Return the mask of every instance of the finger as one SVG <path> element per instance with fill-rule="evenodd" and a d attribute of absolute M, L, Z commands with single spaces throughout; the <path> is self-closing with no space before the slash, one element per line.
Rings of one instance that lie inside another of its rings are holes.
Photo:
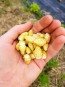
<path fill-rule="evenodd" d="M 63 46 L 65 42 L 65 36 L 62 35 L 58 37 L 51 43 L 47 52 L 47 59 L 45 60 L 46 62 L 47 63 L 52 57 L 56 55 Z"/>
<path fill-rule="evenodd" d="M 48 15 L 44 17 L 43 17 L 33 25 L 33 28 L 32 28 L 35 33 L 36 33 L 42 30 L 43 29 L 44 29 L 48 26 L 50 25 L 53 20 L 53 17 L 49 15 Z"/>
<path fill-rule="evenodd" d="M 44 33 L 44 32 L 47 33 L 51 33 L 55 30 L 61 26 L 61 22 L 58 20 L 53 20 L 53 21 L 50 26 L 49 26 L 41 32 Z"/>
<path fill-rule="evenodd" d="M 19 35 L 23 32 L 30 30 L 32 28 L 32 24 L 33 23 L 29 22 L 24 24 L 14 26 L 14 27 L 5 34 L 3 35 L 3 39 L 7 41 L 8 42 L 13 43 L 13 41 L 17 39 L 18 35 Z"/>
<path fill-rule="evenodd" d="M 36 65 L 37 65 L 40 70 L 41 72 L 42 70 L 46 64 L 46 62 L 42 59 L 39 60 L 35 59 L 34 61 Z"/>
<path fill-rule="evenodd" d="M 65 37 L 65 29 L 61 27 L 57 29 L 51 34 L 52 40 L 53 42 L 55 38 L 61 35 L 64 35 Z"/>

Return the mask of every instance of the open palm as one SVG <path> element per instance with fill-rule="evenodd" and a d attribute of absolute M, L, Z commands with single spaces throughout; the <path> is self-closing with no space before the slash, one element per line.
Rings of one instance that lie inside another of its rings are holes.
<path fill-rule="evenodd" d="M 29 86 L 38 76 L 41 72 L 43 68 L 50 59 L 61 49 L 64 44 L 65 40 L 65 32 L 64 28 L 61 28 L 61 24 L 60 21 L 54 19 L 49 15 L 44 17 L 38 21 L 32 26 L 32 24 L 30 22 L 25 24 L 19 25 L 17 25 L 14 27 L 9 31 L 7 33 L 0 37 L 0 43 L 1 41 L 0 46 L 0 69 L 1 67 L 0 76 L 0 83 L 1 87 L 29 87 Z M 39 32 L 43 33 L 47 32 L 50 33 L 52 38 L 51 37 L 51 41 L 49 45 L 49 48 L 47 52 L 47 56 L 46 60 L 41 60 L 43 59 L 38 60 L 34 60 L 28 65 L 26 65 L 23 61 L 22 57 L 19 52 L 15 49 L 15 46 L 17 42 L 16 40 L 19 34 L 21 34 L 21 33 L 29 30 L 30 29 L 32 28 L 34 32 L 35 33 Z"/>

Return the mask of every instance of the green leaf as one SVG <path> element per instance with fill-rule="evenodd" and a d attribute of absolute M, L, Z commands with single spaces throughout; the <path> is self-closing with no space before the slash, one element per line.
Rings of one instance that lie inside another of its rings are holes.
<path fill-rule="evenodd" d="M 40 9 L 41 10 L 39 5 L 38 4 L 33 2 L 30 7 L 32 7 L 29 9 L 33 12 L 39 13 Z"/>
<path fill-rule="evenodd" d="M 65 24 L 60 25 L 64 28 L 65 28 Z"/>
<path fill-rule="evenodd" d="M 64 80 L 65 80 L 65 74 L 62 74 L 61 79 Z"/>
<path fill-rule="evenodd" d="M 29 11 L 33 13 L 34 15 L 35 13 L 36 18 L 39 19 L 43 16 L 41 12 L 41 8 L 40 7 L 37 3 L 33 2 L 32 4 L 28 1 L 30 0 L 24 0 L 25 5 L 24 3 L 24 9 L 25 11 Z"/>
<path fill-rule="evenodd" d="M 47 64 L 47 68 L 53 68 L 51 67 L 55 68 L 58 67 L 58 61 L 54 59 L 51 59 Z"/>
<path fill-rule="evenodd" d="M 41 83 L 41 86 L 49 86 L 50 81 L 49 77 L 50 78 L 49 74 L 45 74 L 43 71 L 39 76 L 38 79 Z"/>

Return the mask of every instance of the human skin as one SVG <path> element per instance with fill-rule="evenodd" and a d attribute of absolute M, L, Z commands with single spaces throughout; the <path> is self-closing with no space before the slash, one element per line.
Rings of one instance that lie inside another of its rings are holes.
<path fill-rule="evenodd" d="M 0 37 L 0 87 L 29 87 L 36 79 L 39 75 L 46 64 L 52 57 L 56 55 L 63 46 L 65 42 L 65 32 L 64 28 L 61 27 L 61 25 L 60 21 L 52 18 L 52 16 L 48 15 L 44 17 L 38 21 L 37 21 L 33 26 L 31 22 L 25 23 L 26 24 L 17 25 L 15 26 L 6 33 Z M 34 60 L 28 65 L 24 63 L 22 56 L 15 48 L 17 41 L 17 37 L 23 32 L 30 30 L 31 28 L 34 32 L 35 33 L 40 32 L 44 33 L 47 32 L 51 34 L 51 41 L 49 45 L 49 48 L 47 52 L 47 57 L 45 60 L 39 59 L 41 60 L 35 60 L 37 59 Z"/>

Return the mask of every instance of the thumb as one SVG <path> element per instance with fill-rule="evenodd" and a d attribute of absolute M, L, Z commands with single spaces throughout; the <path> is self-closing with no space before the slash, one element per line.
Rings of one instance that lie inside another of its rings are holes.
<path fill-rule="evenodd" d="M 31 29 L 32 27 L 32 23 L 31 22 L 27 22 L 27 23 L 19 25 L 17 25 L 15 26 L 2 36 L 2 39 L 6 41 L 5 42 L 13 43 L 14 41 L 15 40 L 16 40 L 18 36 L 22 33 Z"/>

